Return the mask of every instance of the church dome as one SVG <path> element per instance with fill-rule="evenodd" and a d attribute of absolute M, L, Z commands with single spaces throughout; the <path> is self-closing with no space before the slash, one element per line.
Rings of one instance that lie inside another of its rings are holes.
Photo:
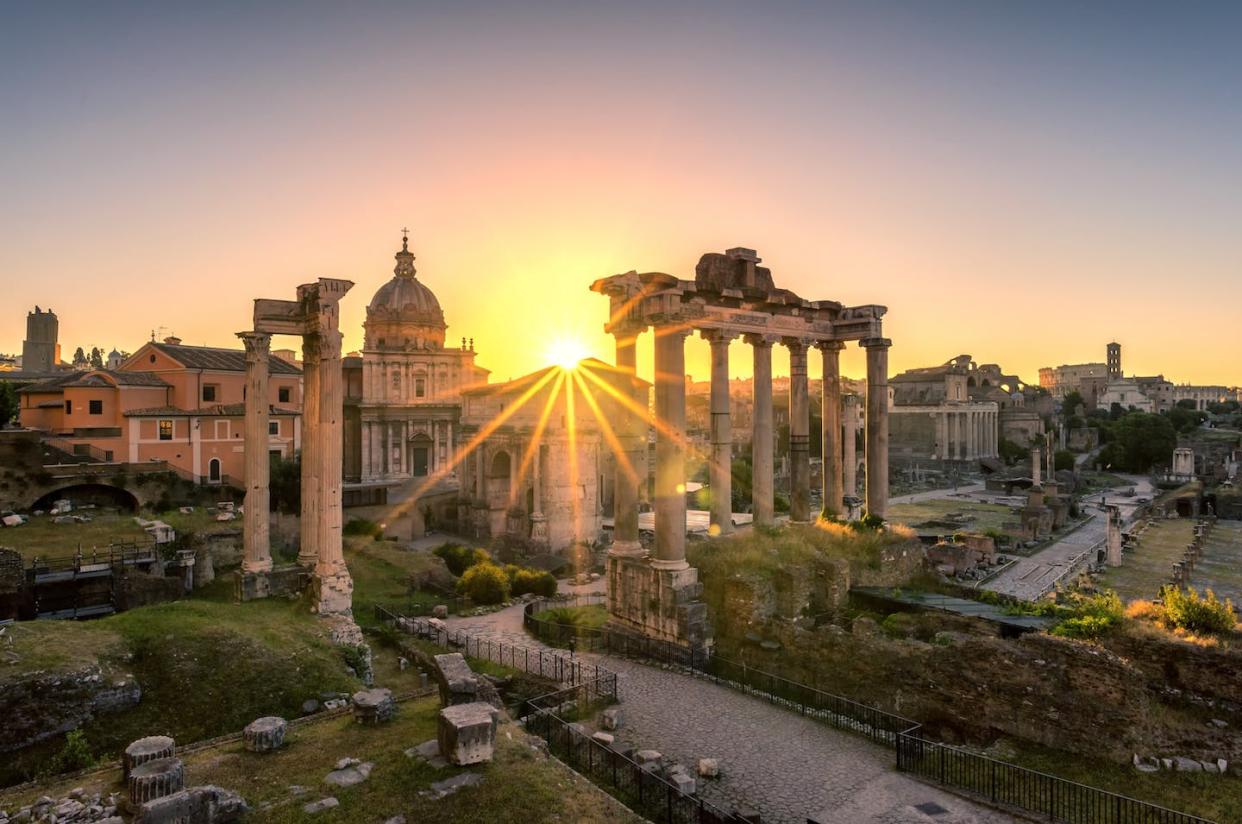
<path fill-rule="evenodd" d="M 394 277 L 377 290 L 367 308 L 366 333 L 368 349 L 442 349 L 446 327 L 442 309 L 434 293 L 418 279 L 414 264 L 415 256 L 408 248 L 408 236 L 403 236 L 402 249 L 395 254 Z"/>

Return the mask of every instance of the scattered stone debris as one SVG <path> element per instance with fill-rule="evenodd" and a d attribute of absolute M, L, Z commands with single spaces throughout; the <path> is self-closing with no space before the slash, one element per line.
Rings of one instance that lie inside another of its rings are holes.
<path fill-rule="evenodd" d="M 615 741 L 615 737 L 609 733 L 600 731 L 595 733 L 591 736 L 593 740 L 607 747 L 611 747 Z"/>
<path fill-rule="evenodd" d="M 488 762 L 493 758 L 498 712 L 491 704 L 484 702 L 465 703 L 443 707 L 439 714 L 437 736 L 441 754 L 450 762 L 459 766 Z"/>
<path fill-rule="evenodd" d="M 622 721 L 622 713 L 620 708 L 613 707 L 604 710 L 601 716 L 601 726 L 603 730 L 610 731 L 616 731 L 621 727 Z"/>
<path fill-rule="evenodd" d="M 436 769 L 448 768 L 449 763 L 441 754 L 438 739 L 431 739 L 415 747 L 405 750 L 405 755 L 422 761 Z"/>
<path fill-rule="evenodd" d="M 339 801 L 334 797 L 329 796 L 320 800 L 303 805 L 303 809 L 304 813 L 311 815 L 339 806 Z"/>
<path fill-rule="evenodd" d="M 359 691 L 352 696 L 354 721 L 361 724 L 372 725 L 388 722 L 395 715 L 396 705 L 390 689 L 385 688 L 375 688 Z"/>
<path fill-rule="evenodd" d="M 303 702 L 301 709 L 303 715 L 310 715 L 319 711 L 321 706 L 319 700 L 312 698 Z"/>
<path fill-rule="evenodd" d="M 436 800 L 455 793 L 463 788 L 477 785 L 483 781 L 483 776 L 478 773 L 466 772 L 430 785 L 429 789 L 421 792 L 419 794 Z"/>
<path fill-rule="evenodd" d="M 75 822 L 89 822 L 93 824 L 114 823 L 118 824 L 122 821 L 117 815 L 117 798 L 115 793 L 103 798 L 100 793 L 87 794 L 83 788 L 74 788 L 62 799 L 53 799 L 47 796 L 42 796 L 33 803 L 9 813 L 0 810 L 0 822 Z"/>
<path fill-rule="evenodd" d="M 231 824 L 240 820 L 249 810 L 245 800 L 231 791 L 211 785 L 204 785 L 182 790 L 143 805 L 133 820 L 135 824 L 171 824 L 175 822 L 190 822 L 194 824 Z"/>
<path fill-rule="evenodd" d="M 368 779 L 374 765 L 369 762 L 361 762 L 357 759 L 351 758 L 345 758 L 337 762 L 336 768 L 325 777 L 324 782 L 339 787 L 348 787 L 357 785 Z"/>
<path fill-rule="evenodd" d="M 1205 760 L 1184 756 L 1162 757 L 1158 758 L 1141 756 L 1137 753 L 1132 756 L 1132 763 L 1136 770 L 1146 773 L 1153 773 L 1161 770 L 1193 773 L 1228 774 L 1229 760 L 1222 758 Z"/>
<path fill-rule="evenodd" d="M 700 758 L 697 767 L 698 776 L 705 778 L 718 778 L 720 774 L 718 759 L 712 758 Z"/>

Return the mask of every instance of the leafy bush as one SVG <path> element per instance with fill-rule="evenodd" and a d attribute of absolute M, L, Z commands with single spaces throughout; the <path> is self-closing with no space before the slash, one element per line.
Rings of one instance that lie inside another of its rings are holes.
<path fill-rule="evenodd" d="M 790 501 L 788 497 L 780 493 L 774 493 L 774 512 L 779 513 L 786 513 L 790 511 Z"/>
<path fill-rule="evenodd" d="M 351 518 L 344 526 L 342 530 L 343 535 L 350 536 L 372 536 L 377 540 L 382 539 L 383 535 L 382 527 L 374 522 L 366 519 L 358 518 Z"/>
<path fill-rule="evenodd" d="M 849 526 L 857 532 L 872 531 L 879 531 L 884 525 L 885 521 L 881 516 L 867 512 L 861 519 L 850 522 Z"/>
<path fill-rule="evenodd" d="M 1108 591 L 1090 596 L 1074 595 L 1071 604 L 1056 607 L 1055 612 L 1065 617 L 1052 629 L 1052 635 L 1089 640 L 1099 638 L 1123 619 L 1124 609 L 1119 596 L 1114 592 Z"/>
<path fill-rule="evenodd" d="M 519 566 L 510 564 L 505 566 L 504 570 L 509 580 L 511 595 L 518 596 L 529 593 L 545 597 L 553 597 L 557 591 L 557 583 L 555 577 L 548 572 L 532 568 Z"/>
<path fill-rule="evenodd" d="M 1075 457 L 1073 453 L 1067 450 L 1057 450 L 1054 455 L 1054 469 L 1058 471 L 1074 469 Z"/>
<path fill-rule="evenodd" d="M 510 592 L 509 579 L 504 570 L 489 560 L 485 560 L 474 564 L 465 570 L 458 582 L 457 587 L 459 593 L 469 598 L 476 603 L 484 605 L 498 604 L 508 599 Z"/>
<path fill-rule="evenodd" d="M 49 764 L 49 773 L 56 774 L 77 771 L 91 767 L 96 764 L 96 760 L 82 730 L 76 728 L 67 734 L 62 748 L 51 760 Z"/>
<path fill-rule="evenodd" d="M 1173 586 L 1166 586 L 1162 591 L 1164 611 L 1164 622 L 1168 627 L 1196 633 L 1222 634 L 1233 631 L 1237 622 L 1232 604 L 1229 599 L 1220 600 L 1210 588 L 1203 597 L 1193 589 L 1183 590 Z"/>
<path fill-rule="evenodd" d="M 444 560 L 450 572 L 457 576 L 462 576 L 468 569 L 477 564 L 491 561 L 491 557 L 484 549 L 472 548 L 456 544 L 445 544 L 435 549 L 434 554 Z"/>

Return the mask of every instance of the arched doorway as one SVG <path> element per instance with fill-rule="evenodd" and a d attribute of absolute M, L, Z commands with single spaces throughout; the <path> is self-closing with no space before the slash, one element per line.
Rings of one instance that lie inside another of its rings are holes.
<path fill-rule="evenodd" d="M 61 488 L 43 495 L 32 505 L 31 510 L 49 510 L 55 501 L 63 499 L 69 500 L 76 506 L 91 504 L 98 506 L 113 507 L 132 512 L 137 510 L 138 502 L 134 495 L 123 488 L 102 484 L 78 484 Z"/>
<path fill-rule="evenodd" d="M 214 484 L 218 484 L 222 481 L 221 464 L 219 458 L 211 458 L 208 464 L 208 482 Z"/>
<path fill-rule="evenodd" d="M 408 445 L 409 452 L 408 457 L 408 464 L 412 477 L 425 477 L 431 473 L 431 457 L 433 444 L 431 439 L 426 434 L 420 433 L 411 438 Z"/>

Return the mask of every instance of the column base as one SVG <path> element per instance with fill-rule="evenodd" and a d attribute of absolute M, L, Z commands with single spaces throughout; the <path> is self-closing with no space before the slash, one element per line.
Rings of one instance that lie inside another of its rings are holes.
<path fill-rule="evenodd" d="M 306 555 L 300 553 L 295 561 L 297 565 L 312 571 L 318 562 L 318 558 L 317 553 Z"/>
<path fill-rule="evenodd" d="M 262 573 L 271 571 L 273 567 L 272 559 L 270 557 L 263 559 L 254 561 L 248 560 L 244 560 L 241 567 L 243 573 Z"/>
<path fill-rule="evenodd" d="M 342 562 L 339 566 L 316 570 L 310 585 L 310 593 L 312 601 L 312 611 L 321 615 L 352 613 L 352 602 L 353 582 L 346 566 Z"/>
<path fill-rule="evenodd" d="M 309 576 L 306 570 L 296 565 L 284 565 L 264 570 L 249 570 L 243 569 L 235 573 L 235 599 L 238 603 L 272 597 L 295 597 L 304 590 Z"/>
<path fill-rule="evenodd" d="M 690 569 L 688 562 L 685 559 L 671 560 L 655 558 L 651 558 L 649 563 L 653 569 L 676 572 Z"/>
<path fill-rule="evenodd" d="M 700 601 L 702 586 L 698 581 L 697 570 L 685 565 L 678 569 L 659 568 L 648 558 L 610 555 L 607 560 L 608 578 L 608 605 L 612 623 L 619 628 L 702 652 L 711 651 L 712 635 L 706 604 Z"/>
<path fill-rule="evenodd" d="M 639 541 L 614 541 L 608 550 L 608 556 L 615 557 L 640 558 L 646 555 L 646 551 Z"/>
<path fill-rule="evenodd" d="M 547 517 L 541 514 L 537 513 L 530 516 L 530 541 L 534 546 L 544 547 L 548 546 L 549 542 L 547 527 Z"/>

